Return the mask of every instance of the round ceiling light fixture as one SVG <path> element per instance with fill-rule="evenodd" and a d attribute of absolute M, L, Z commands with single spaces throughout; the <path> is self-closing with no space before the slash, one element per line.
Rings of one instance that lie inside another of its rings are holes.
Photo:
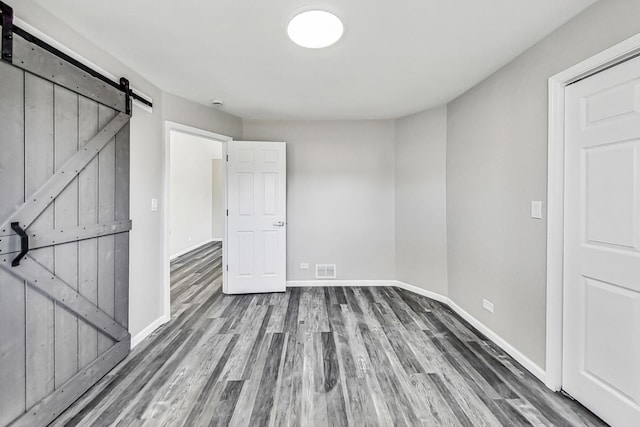
<path fill-rule="evenodd" d="M 322 10 L 310 10 L 299 14 L 292 18 L 288 26 L 287 31 L 288 35 L 293 42 L 305 48 L 314 48 L 314 49 L 327 47 L 337 42 L 342 36 L 344 29 L 342 22 L 336 15 Z"/>

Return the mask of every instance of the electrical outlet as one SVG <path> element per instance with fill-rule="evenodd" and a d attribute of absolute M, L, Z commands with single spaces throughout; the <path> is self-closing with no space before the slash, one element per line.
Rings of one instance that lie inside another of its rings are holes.
<path fill-rule="evenodd" d="M 483 299 L 483 308 L 491 313 L 495 312 L 494 311 L 494 307 L 492 303 L 485 299 Z"/>
<path fill-rule="evenodd" d="M 309 263 L 300 263 L 300 269 L 303 270 L 308 270 L 309 268 Z"/>
<path fill-rule="evenodd" d="M 158 199 L 156 198 L 152 198 L 151 201 L 151 211 L 155 212 L 158 211 Z"/>

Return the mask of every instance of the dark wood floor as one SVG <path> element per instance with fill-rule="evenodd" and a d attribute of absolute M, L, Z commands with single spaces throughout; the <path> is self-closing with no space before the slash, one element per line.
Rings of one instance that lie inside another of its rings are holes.
<path fill-rule="evenodd" d="M 211 244 L 172 262 L 172 320 L 139 345 L 123 363 L 104 378 L 53 424 L 62 425 L 237 426 L 340 426 L 349 425 L 500 426 L 536 425 L 575 426 L 599 426 L 604 424 L 578 404 L 548 389 L 496 346 L 443 305 L 432 300 L 392 287 L 326 288 L 293 288 L 282 294 L 226 296 L 221 293 L 221 273 L 220 244 Z"/>

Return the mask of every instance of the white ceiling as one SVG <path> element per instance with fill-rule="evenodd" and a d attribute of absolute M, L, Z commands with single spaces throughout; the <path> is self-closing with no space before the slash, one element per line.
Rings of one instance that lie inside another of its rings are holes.
<path fill-rule="evenodd" d="M 330 119 L 363 119 L 394 118 L 446 103 L 467 90 L 590 5 L 596 0 L 311 0 L 91 0 L 34 0 L 88 39 L 123 61 L 163 90 L 206 105 L 214 98 L 225 100 L 224 111 L 247 118 Z M 317 50 L 305 49 L 291 43 L 286 34 L 287 21 L 300 11 L 314 8 L 327 10 L 339 16 L 345 25 L 344 37 L 332 47 Z"/>

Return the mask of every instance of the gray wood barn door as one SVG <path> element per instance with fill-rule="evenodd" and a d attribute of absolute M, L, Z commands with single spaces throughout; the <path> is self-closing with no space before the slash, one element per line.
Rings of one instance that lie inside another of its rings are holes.
<path fill-rule="evenodd" d="M 12 63 L 0 62 L 0 425 L 46 425 L 124 358 L 130 350 L 130 336 L 128 332 L 129 198 L 129 117 L 125 94 L 76 68 L 48 52 L 15 36 Z M 28 237 L 29 253 L 17 260 L 27 241 L 20 236 L 23 229 Z"/>

